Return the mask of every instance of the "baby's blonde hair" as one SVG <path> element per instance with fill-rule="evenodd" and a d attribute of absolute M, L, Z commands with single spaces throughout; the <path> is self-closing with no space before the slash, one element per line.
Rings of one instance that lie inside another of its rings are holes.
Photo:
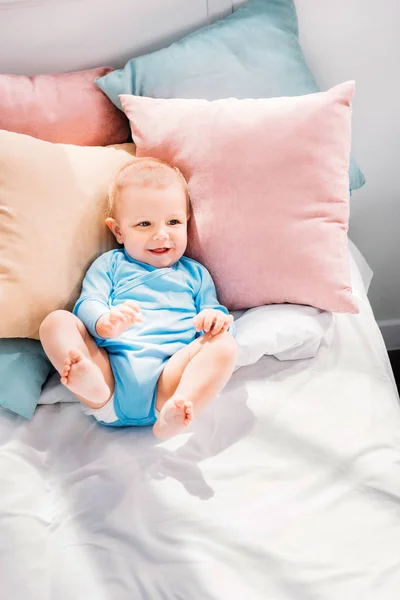
<path fill-rule="evenodd" d="M 118 170 L 111 183 L 109 188 L 105 212 L 107 218 L 115 216 L 115 206 L 120 191 L 128 179 L 130 183 L 135 183 L 138 187 L 152 187 L 165 188 L 172 184 L 177 182 L 181 184 L 184 190 L 186 196 L 188 217 L 190 214 L 190 205 L 187 182 L 179 169 L 162 160 L 150 157 L 136 158 L 125 164 Z"/>

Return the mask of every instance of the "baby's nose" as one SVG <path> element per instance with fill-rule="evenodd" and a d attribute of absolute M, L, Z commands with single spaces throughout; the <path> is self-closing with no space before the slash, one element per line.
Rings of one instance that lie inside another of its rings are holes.
<path fill-rule="evenodd" d="M 168 233 L 162 228 L 161 228 L 153 235 L 153 239 L 155 240 L 160 239 L 167 239 L 168 237 Z"/>

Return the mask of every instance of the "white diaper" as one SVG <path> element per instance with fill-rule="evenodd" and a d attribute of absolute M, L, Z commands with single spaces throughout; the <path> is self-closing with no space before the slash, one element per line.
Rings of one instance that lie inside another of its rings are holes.
<path fill-rule="evenodd" d="M 81 402 L 82 409 L 85 414 L 93 416 L 99 421 L 106 423 L 113 423 L 118 420 L 114 407 L 114 395 L 112 395 L 108 402 L 100 408 L 96 409 L 90 407 Z M 155 408 L 155 412 L 157 419 L 159 416 L 159 411 Z"/>
<path fill-rule="evenodd" d="M 112 423 L 118 420 L 114 407 L 114 395 L 112 395 L 108 402 L 103 406 L 97 409 L 92 408 L 82 403 L 81 404 L 82 409 L 85 414 L 94 416 L 98 421 L 102 421 L 106 423 Z"/>

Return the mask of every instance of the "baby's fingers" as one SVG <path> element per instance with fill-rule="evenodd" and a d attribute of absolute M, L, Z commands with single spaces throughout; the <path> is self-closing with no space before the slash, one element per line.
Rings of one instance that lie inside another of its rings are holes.
<path fill-rule="evenodd" d="M 232 315 L 229 315 L 224 317 L 224 325 L 222 329 L 222 332 L 226 332 L 228 330 L 234 319 Z"/>
<path fill-rule="evenodd" d="M 211 312 L 206 314 L 204 320 L 203 329 L 206 333 L 210 332 L 211 329 L 214 324 L 214 322 L 217 318 L 216 314 Z"/>
<path fill-rule="evenodd" d="M 225 320 L 225 315 L 221 314 L 220 316 L 216 317 L 215 321 L 211 330 L 211 335 L 216 335 L 222 331 L 224 326 Z"/>
<path fill-rule="evenodd" d="M 200 313 L 194 318 L 193 322 L 196 329 L 196 331 L 201 331 L 203 327 L 204 317 L 205 316 Z"/>
<path fill-rule="evenodd" d="M 113 325 L 121 321 L 125 321 L 125 317 L 122 311 L 117 308 L 113 307 L 110 311 L 109 319 L 110 321 Z"/>
<path fill-rule="evenodd" d="M 141 322 L 142 320 L 142 315 L 140 311 L 140 309 L 136 310 L 130 307 L 131 306 L 122 305 L 118 308 L 123 314 L 126 318 L 126 320 L 133 322 Z"/>
<path fill-rule="evenodd" d="M 135 311 L 139 313 L 141 312 L 139 304 L 136 301 L 132 300 L 128 300 L 124 302 L 123 306 L 127 306 L 131 308 Z"/>

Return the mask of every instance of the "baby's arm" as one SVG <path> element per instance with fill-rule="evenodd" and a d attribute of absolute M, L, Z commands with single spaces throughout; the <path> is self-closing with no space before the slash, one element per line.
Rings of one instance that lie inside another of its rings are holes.
<path fill-rule="evenodd" d="M 203 331 L 207 333 L 210 332 L 214 335 L 227 331 L 232 324 L 233 318 L 225 307 L 218 302 L 215 286 L 210 274 L 204 266 L 200 265 L 200 273 L 201 281 L 198 293 L 195 298 L 196 308 L 198 313 L 194 320 L 194 324 L 198 332 Z"/>
<path fill-rule="evenodd" d="M 111 253 L 105 253 L 96 259 L 89 268 L 83 280 L 81 294 L 73 309 L 73 313 L 83 322 L 90 334 L 94 337 L 98 335 L 96 329 L 96 323 L 101 316 L 110 312 L 110 308 L 109 301 L 112 288 L 111 271 Z"/>
<path fill-rule="evenodd" d="M 141 320 L 140 310 L 136 302 L 128 301 L 116 307 L 111 307 L 110 298 L 113 286 L 111 271 L 112 252 L 108 252 L 96 259 L 87 272 L 83 281 L 81 295 L 72 311 L 85 325 L 90 334 L 94 337 L 117 337 L 136 322 Z"/>

